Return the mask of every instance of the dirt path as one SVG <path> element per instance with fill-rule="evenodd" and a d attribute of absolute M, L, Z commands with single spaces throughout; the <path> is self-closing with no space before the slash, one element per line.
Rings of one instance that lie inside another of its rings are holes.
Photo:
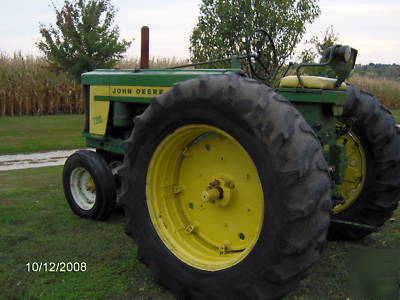
<path fill-rule="evenodd" d="M 48 166 L 56 166 L 64 164 L 68 156 L 78 150 L 76 149 L 74 150 L 65 150 L 55 151 L 36 153 L 25 154 L 5 155 L 0 155 L 0 171 L 14 170 L 19 169 L 36 168 Z"/>

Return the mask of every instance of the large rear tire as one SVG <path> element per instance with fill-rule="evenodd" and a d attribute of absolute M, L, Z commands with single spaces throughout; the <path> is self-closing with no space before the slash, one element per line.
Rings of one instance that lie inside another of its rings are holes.
<path fill-rule="evenodd" d="M 235 75 L 204 76 L 177 84 L 168 92 L 155 98 L 143 114 L 135 118 L 135 126 L 131 136 L 125 144 L 126 153 L 122 173 L 123 194 L 120 202 L 127 218 L 126 231 L 138 244 L 138 259 L 149 267 L 156 277 L 179 298 L 202 299 L 277 299 L 294 290 L 310 268 L 318 259 L 325 242 L 330 220 L 331 200 L 329 176 L 321 147 L 314 133 L 296 109 L 286 100 L 261 83 Z"/>
<path fill-rule="evenodd" d="M 343 203 L 335 206 L 333 210 L 333 217 L 340 220 L 368 225 L 377 228 L 381 226 L 390 218 L 397 206 L 400 196 L 400 135 L 394 119 L 388 109 L 379 103 L 377 99 L 370 94 L 351 85 L 347 86 L 347 100 L 341 122 L 352 129 L 344 136 L 339 139 L 346 141 L 346 147 L 348 154 L 348 164 L 345 174 L 345 182 L 337 188 L 344 198 Z M 332 223 L 329 232 L 329 239 L 357 240 L 373 232 L 365 227 L 356 227 L 338 223 Z"/>

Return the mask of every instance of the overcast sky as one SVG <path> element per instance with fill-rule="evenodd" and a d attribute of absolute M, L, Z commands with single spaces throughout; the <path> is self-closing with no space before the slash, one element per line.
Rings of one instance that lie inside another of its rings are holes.
<path fill-rule="evenodd" d="M 335 30 L 340 35 L 340 42 L 350 45 L 359 50 L 358 63 L 395 63 L 400 64 L 400 0 L 320 0 L 321 15 L 317 21 L 308 27 L 307 37 L 323 32 L 329 25 L 333 25 Z M 170 57 L 185 58 L 189 57 L 189 36 L 197 21 L 201 0 L 112 0 L 113 5 L 119 9 L 116 19 L 122 37 L 128 40 L 136 39 L 126 55 L 131 57 L 139 56 L 140 30 L 141 26 L 146 25 L 150 27 L 150 55 L 157 57 Z M 50 4 L 52 0 L 1 0 L 0 21 L 0 51 L 7 54 L 11 54 L 15 51 L 20 51 L 24 54 L 39 54 L 34 43 L 39 40 L 40 36 L 38 32 L 39 22 L 46 24 L 55 22 L 54 12 Z M 60 7 L 64 1 L 54 0 L 55 5 Z"/>

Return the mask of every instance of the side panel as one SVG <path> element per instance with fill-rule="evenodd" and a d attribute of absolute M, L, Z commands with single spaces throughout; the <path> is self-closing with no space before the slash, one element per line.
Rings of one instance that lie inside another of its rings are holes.
<path fill-rule="evenodd" d="M 151 99 L 167 91 L 176 83 L 195 78 L 199 76 L 207 74 L 214 75 L 221 74 L 242 73 L 239 69 L 209 70 L 185 69 L 176 70 L 166 69 L 164 70 L 96 70 L 82 74 L 81 81 L 85 88 L 86 102 L 86 121 L 83 135 L 86 139 L 87 146 L 113 153 L 122 154 L 124 153 L 122 146 L 123 141 L 126 137 L 126 133 L 131 131 L 133 125 L 132 120 L 135 115 L 142 113 L 144 107 L 151 102 Z"/>
<path fill-rule="evenodd" d="M 89 134 L 105 135 L 108 121 L 110 106 L 110 101 L 95 101 L 95 96 L 108 96 L 109 92 L 109 86 L 90 86 L 90 111 L 89 118 L 90 116 L 89 125 Z"/>

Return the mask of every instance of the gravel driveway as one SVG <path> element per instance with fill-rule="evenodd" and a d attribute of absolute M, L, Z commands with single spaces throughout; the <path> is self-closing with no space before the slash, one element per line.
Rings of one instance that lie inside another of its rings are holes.
<path fill-rule="evenodd" d="M 25 154 L 5 155 L 0 155 L 0 171 L 14 170 L 19 169 L 36 168 L 48 166 L 56 166 L 64 164 L 68 156 L 79 149 L 75 149 L 73 150 L 65 150 L 55 151 L 36 153 Z"/>

